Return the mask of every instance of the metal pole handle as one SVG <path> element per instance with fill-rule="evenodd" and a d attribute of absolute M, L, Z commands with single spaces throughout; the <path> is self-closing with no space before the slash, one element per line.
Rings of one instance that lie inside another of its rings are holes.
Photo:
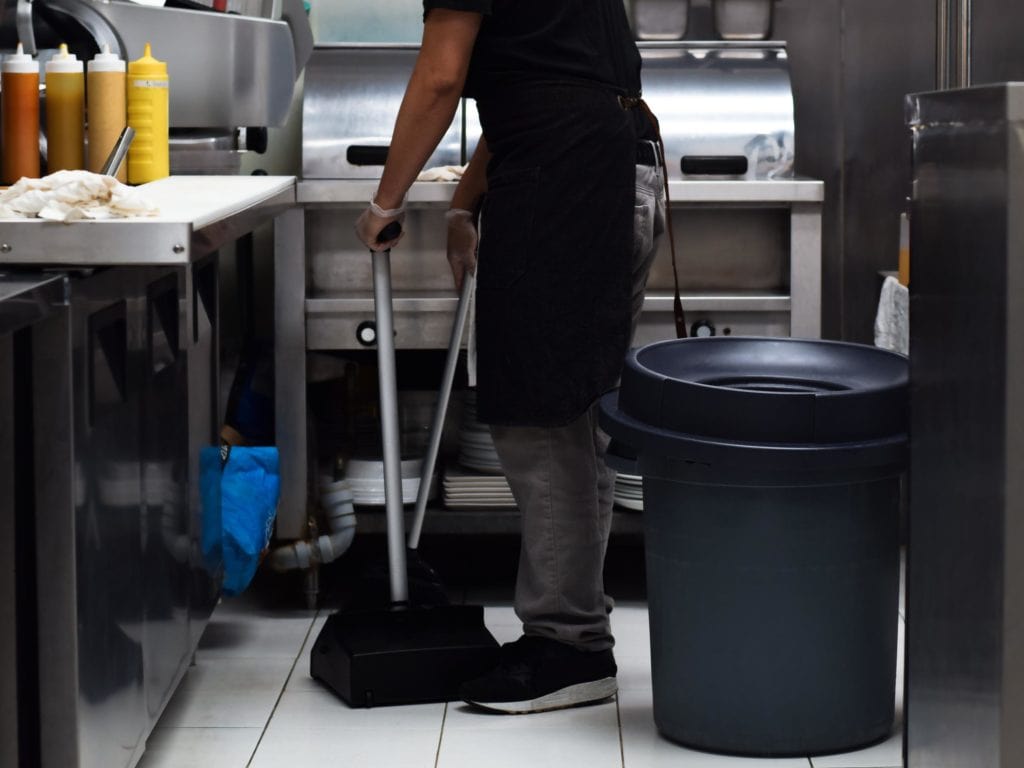
<path fill-rule="evenodd" d="M 377 331 L 380 411 L 382 434 L 387 533 L 391 598 L 394 603 L 406 603 L 409 598 L 405 544 L 398 409 L 390 262 L 390 250 L 372 253 L 376 325 Z M 398 234 L 389 234 L 392 224 L 378 238 L 384 242 L 394 238 Z"/>
<path fill-rule="evenodd" d="M 441 441 L 463 334 L 466 325 L 471 299 L 475 286 L 475 276 L 468 274 L 465 275 L 450 339 L 447 358 L 432 424 L 427 452 L 424 458 L 414 516 L 408 540 L 409 549 L 417 549 L 425 516 L 431 480 L 435 467 Z"/>

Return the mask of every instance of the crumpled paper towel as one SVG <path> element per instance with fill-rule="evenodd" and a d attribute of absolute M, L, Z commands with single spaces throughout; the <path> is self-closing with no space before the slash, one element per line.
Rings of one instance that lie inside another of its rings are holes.
<path fill-rule="evenodd" d="M 888 276 L 883 283 L 875 323 L 875 346 L 907 355 L 909 354 L 909 290 L 894 277 Z"/>
<path fill-rule="evenodd" d="M 85 219 L 105 219 L 157 215 L 159 210 L 136 189 L 122 184 L 115 177 L 77 170 L 62 170 L 38 179 L 23 178 L 8 189 L 0 193 L 0 218 L 38 218 L 52 221 L 67 222 Z"/>
<path fill-rule="evenodd" d="M 426 181 L 430 182 L 447 181 L 447 182 L 460 180 L 466 169 L 466 166 L 458 166 L 450 165 L 448 166 L 440 166 L 426 169 L 419 174 L 416 181 Z"/>

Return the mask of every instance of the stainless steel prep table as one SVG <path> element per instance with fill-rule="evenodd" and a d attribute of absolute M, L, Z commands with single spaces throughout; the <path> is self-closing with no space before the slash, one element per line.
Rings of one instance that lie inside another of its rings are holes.
<path fill-rule="evenodd" d="M 39 345 L 33 363 L 35 400 L 47 396 L 45 407 L 36 407 L 30 430 L 35 447 L 37 537 L 36 546 L 39 639 L 38 764 L 46 767 L 133 766 L 144 751 L 146 738 L 183 675 L 220 590 L 200 550 L 199 450 L 216 444 L 220 425 L 217 249 L 266 222 L 275 221 L 275 234 L 286 252 L 302 213 L 296 209 L 293 177 L 172 177 L 143 187 L 143 193 L 160 207 L 159 217 L 64 224 L 30 220 L 0 220 L 0 262 L 11 271 L 46 265 L 71 275 L 61 282 L 68 320 L 64 336 Z"/>
<path fill-rule="evenodd" d="M 31 412 L 37 407 L 59 407 L 60 392 L 46 386 L 67 378 L 67 370 L 59 370 L 66 360 L 49 360 L 51 376 L 40 379 L 35 375 L 40 353 L 49 342 L 67 338 L 68 318 L 64 304 L 65 282 L 63 276 L 38 273 L 5 273 L 0 269 L 0 564 L 0 676 L 0 766 L 34 765 L 39 755 L 33 720 L 19 715 L 36 707 L 38 643 L 36 627 L 37 606 L 33 594 L 34 546 L 37 534 L 32 503 L 35 492 L 33 466 L 35 462 Z"/>
<path fill-rule="evenodd" d="M 788 262 L 783 280 L 787 287 L 778 291 L 750 290 L 695 292 L 682 296 L 690 320 L 711 316 L 722 319 L 736 333 L 765 333 L 816 338 L 821 334 L 821 241 L 824 182 L 812 180 L 781 179 L 732 181 L 692 180 L 669 182 L 674 211 L 717 209 L 775 212 L 787 219 L 784 233 Z M 296 197 L 308 216 L 331 217 L 329 228 L 317 219 L 302 236 L 303 243 L 309 238 L 306 261 L 277 253 L 276 286 L 278 298 L 276 324 L 279 339 L 303 340 L 308 350 L 360 349 L 356 331 L 361 323 L 373 320 L 373 299 L 363 286 L 369 282 L 370 262 L 348 227 L 377 189 L 377 179 L 312 179 L 299 182 Z M 444 349 L 457 302 L 447 271 L 442 211 L 447 209 L 456 184 L 448 182 L 416 182 L 408 194 L 407 238 L 393 256 L 394 272 L 408 283 L 396 285 L 394 306 L 397 348 Z M 304 366 L 295 358 L 284 368 L 281 354 L 295 355 L 294 343 L 285 350 L 278 346 L 278 381 L 278 440 L 304 447 L 306 438 Z M 290 538 L 303 537 L 306 525 L 304 451 L 282 453 L 282 498 L 278 527 L 279 535 Z M 454 511 L 431 515 L 427 526 L 434 531 L 471 532 L 517 530 L 516 513 L 499 514 L 489 511 L 486 516 Z M 649 289 L 637 341 L 643 343 L 674 335 L 670 292 Z M 677 224 L 681 270 L 687 269 L 686 241 Z M 664 265 L 666 253 L 660 253 L 656 264 Z"/>

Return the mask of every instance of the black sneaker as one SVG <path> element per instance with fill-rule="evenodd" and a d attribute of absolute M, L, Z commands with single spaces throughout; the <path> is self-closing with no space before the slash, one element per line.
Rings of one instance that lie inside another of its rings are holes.
<path fill-rule="evenodd" d="M 591 652 L 579 650 L 564 643 L 540 637 L 525 636 L 514 642 L 501 646 L 499 666 L 483 677 L 466 683 L 460 688 L 460 696 L 468 704 L 492 711 L 511 714 L 535 713 L 599 702 L 617 693 L 616 666 L 611 650 Z"/>

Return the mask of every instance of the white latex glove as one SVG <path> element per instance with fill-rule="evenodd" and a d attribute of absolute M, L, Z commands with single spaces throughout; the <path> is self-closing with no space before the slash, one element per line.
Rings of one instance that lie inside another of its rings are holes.
<path fill-rule="evenodd" d="M 478 233 L 475 224 L 475 214 L 471 211 L 460 209 L 451 209 L 446 214 L 447 226 L 447 256 L 453 275 L 456 291 L 461 292 L 464 276 L 467 272 L 471 275 L 475 274 L 477 259 Z"/>
<path fill-rule="evenodd" d="M 359 239 L 372 251 L 381 251 L 388 250 L 398 243 L 404 235 L 404 230 L 395 238 L 380 243 L 377 239 L 384 228 L 393 222 L 403 223 L 405 218 L 405 209 L 403 205 L 395 209 L 383 209 L 371 200 L 369 207 L 360 215 L 355 224 L 355 231 Z"/>

